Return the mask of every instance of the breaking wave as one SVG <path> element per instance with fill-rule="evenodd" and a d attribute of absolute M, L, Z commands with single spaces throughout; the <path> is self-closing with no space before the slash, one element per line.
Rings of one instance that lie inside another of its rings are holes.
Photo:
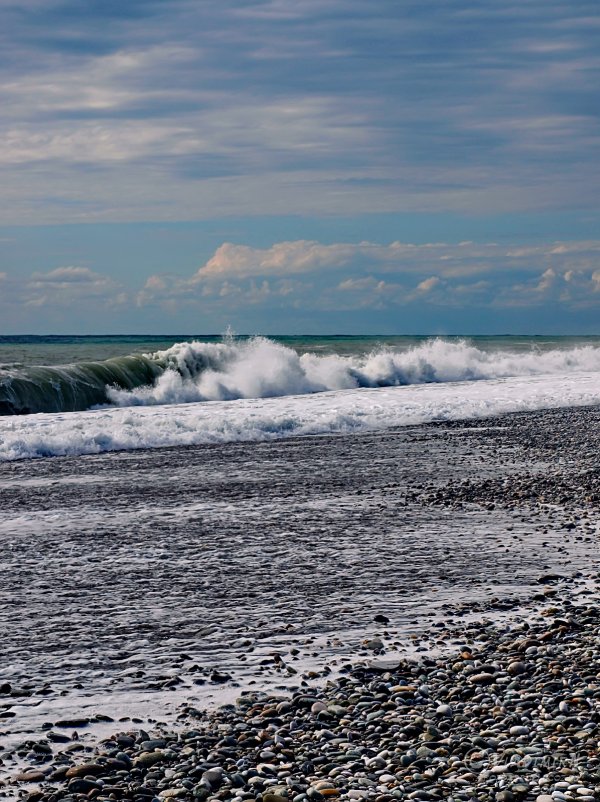
<path fill-rule="evenodd" d="M 381 348 L 369 354 L 348 356 L 302 353 L 267 338 L 258 337 L 246 340 L 227 339 L 220 343 L 181 342 L 164 351 L 109 359 L 103 362 L 80 363 L 62 366 L 9 369 L 0 370 L 0 414 L 78 411 L 105 404 L 121 407 L 281 397 L 330 391 L 440 383 L 600 371 L 600 348 L 588 345 L 542 351 L 484 350 L 467 341 L 429 340 L 407 349 Z"/>
<path fill-rule="evenodd" d="M 130 389 L 154 382 L 164 371 L 164 367 L 149 357 L 132 355 L 110 359 L 102 362 L 87 362 L 58 366 L 0 369 L 0 414 L 7 415 L 46 412 L 63 412 L 84 410 L 96 405 L 108 403 L 107 391 L 109 386 Z"/>
<path fill-rule="evenodd" d="M 212 344 L 198 342 L 180 343 L 154 357 L 166 370 L 151 384 L 127 389 L 109 388 L 107 394 L 110 401 L 117 406 L 172 404 L 208 401 L 224 401 L 245 398 L 264 398 L 308 394 L 329 391 L 453 382 L 600 370 L 600 348 L 581 346 L 569 350 L 535 351 L 521 353 L 502 351 L 484 351 L 465 341 L 452 342 L 441 339 L 432 339 L 406 350 L 381 349 L 364 356 L 319 355 L 312 353 L 299 354 L 292 349 L 269 339 L 259 337 L 248 340 Z"/>

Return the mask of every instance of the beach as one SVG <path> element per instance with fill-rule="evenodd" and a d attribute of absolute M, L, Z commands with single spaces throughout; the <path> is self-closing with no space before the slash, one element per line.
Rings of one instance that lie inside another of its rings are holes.
<path fill-rule="evenodd" d="M 97 798 L 192 798 L 204 757 L 200 748 L 192 788 L 168 763 L 193 754 L 182 733 L 197 728 L 197 715 L 216 738 L 232 708 L 207 719 L 204 711 L 245 698 L 241 709 L 260 719 L 268 702 L 254 715 L 249 694 L 260 692 L 291 700 L 313 694 L 329 705 L 344 678 L 353 677 L 365 694 L 373 681 L 394 688 L 407 673 L 380 673 L 399 661 L 444 660 L 463 645 L 490 636 L 490 649 L 496 649 L 506 627 L 519 627 L 552 604 L 580 607 L 597 599 L 598 407 L 541 411 L 342 435 L 326 435 L 253 443 L 238 442 L 8 462 L 0 464 L 3 591 L 0 606 L 5 661 L 0 681 L 2 768 L 7 796 L 28 788 L 35 799 L 63 799 L 83 792 Z M 143 751 L 163 755 L 135 768 L 112 767 L 116 775 L 102 787 L 100 769 L 90 770 L 97 784 L 79 792 L 67 767 L 95 759 L 95 748 L 111 756 L 105 740 L 117 732 L 134 733 L 128 747 L 136 763 L 140 730 L 167 743 Z M 195 798 L 259 795 L 280 781 L 270 768 L 254 783 L 231 784 L 231 764 L 213 759 L 223 777 Z M 359 797 L 441 798 L 434 774 L 402 789 L 399 779 L 359 787 Z M 284 761 L 290 800 L 313 787 L 311 777 L 289 754 Z M 335 722 L 300 703 L 310 731 L 324 722 L 336 741 Z M 346 778 L 323 796 L 348 795 L 355 787 Z M 231 742 L 229 758 L 250 760 L 248 753 Z M 374 756 L 390 747 L 375 743 L 385 730 L 369 737 Z M 431 715 L 427 694 L 409 700 Z M 367 667 L 374 660 L 392 660 L 371 676 Z M 146 791 L 122 790 L 129 783 L 145 785 Z M 567 629 L 576 647 L 580 630 Z M 403 701 L 399 714 L 412 715 Z"/>
<path fill-rule="evenodd" d="M 408 2 L 340 0 L 128 0 L 0 0 L 0 176 L 0 802 L 600 802 L 600 410 L 599 9 L 598 2 Z"/>

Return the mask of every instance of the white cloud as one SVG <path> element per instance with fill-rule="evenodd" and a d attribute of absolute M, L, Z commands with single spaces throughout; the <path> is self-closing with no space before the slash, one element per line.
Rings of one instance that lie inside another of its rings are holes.
<path fill-rule="evenodd" d="M 507 256 L 514 258 L 520 258 L 536 256 L 549 256 L 571 254 L 598 254 L 600 251 L 600 241 L 592 240 L 585 240 L 583 241 L 561 242 L 556 242 L 532 246 L 526 246 L 511 248 L 507 251 Z"/>
<path fill-rule="evenodd" d="M 403 304 L 406 300 L 410 300 L 403 285 L 395 282 L 391 282 L 371 276 L 355 278 L 349 278 L 342 281 L 334 288 L 326 293 L 322 301 L 321 306 L 328 309 L 382 309 L 387 306 Z"/>
<path fill-rule="evenodd" d="M 413 244 L 395 241 L 387 245 L 370 242 L 324 244 L 314 241 L 299 240 L 276 243 L 267 249 L 259 249 L 244 245 L 225 243 L 218 248 L 215 253 L 195 274 L 192 281 L 198 282 L 227 277 L 287 276 L 304 273 L 329 271 L 350 266 L 363 271 L 402 274 L 425 274 L 423 281 L 430 276 L 434 267 L 436 277 L 457 278 L 497 272 L 524 271 L 534 273 L 548 265 L 553 268 L 590 270 L 597 264 L 600 242 L 596 241 L 570 242 L 508 248 L 495 243 L 479 244 L 467 241 L 456 244 L 440 243 Z"/>
<path fill-rule="evenodd" d="M 174 303 L 184 306 L 197 302 L 194 293 L 190 294 L 191 282 L 172 275 L 150 275 L 143 286 L 136 294 L 134 300 L 137 307 L 143 307 L 151 305 L 170 305 Z"/>
<path fill-rule="evenodd" d="M 571 305 L 595 298 L 600 284 L 600 241 L 554 242 L 532 246 L 513 246 L 465 241 L 457 244 L 439 243 L 412 244 L 395 241 L 387 245 L 371 242 L 325 244 L 310 239 L 274 243 L 269 249 L 226 243 L 217 248 L 212 257 L 188 280 L 179 276 L 151 275 L 137 296 L 137 306 L 166 305 L 174 301 L 191 306 L 207 301 L 242 305 L 272 302 L 286 298 L 290 304 L 309 306 L 316 302 L 323 308 L 374 308 L 418 302 L 452 306 L 473 304 L 503 306 L 534 306 L 552 299 Z"/>
<path fill-rule="evenodd" d="M 325 245 L 312 241 L 299 240 L 299 241 L 277 243 L 267 249 L 258 249 L 247 246 L 225 243 L 218 248 L 213 256 L 196 274 L 193 280 L 201 281 L 207 278 L 226 276 L 236 276 L 240 277 L 302 273 L 329 267 L 341 266 L 353 258 L 355 246 L 349 245 Z"/>
<path fill-rule="evenodd" d="M 441 284 L 441 279 L 437 276 L 432 276 L 422 281 L 418 284 L 416 289 L 420 292 L 425 294 L 429 292 L 436 287 Z"/>
<path fill-rule="evenodd" d="M 343 291 L 351 291 L 349 292 L 363 291 L 367 290 L 380 292 L 385 290 L 386 286 L 386 281 L 378 280 L 371 276 L 361 278 L 353 278 L 347 279 L 339 283 L 338 288 Z"/>
<path fill-rule="evenodd" d="M 424 263 L 429 263 L 439 260 L 453 261 L 453 265 L 443 266 L 445 271 L 453 275 L 472 271 L 473 265 L 467 266 L 466 260 L 479 259 L 489 246 L 476 246 L 472 243 L 462 243 L 458 245 L 449 245 L 442 243 L 433 243 L 417 245 L 395 241 L 388 245 L 369 242 L 324 244 L 315 241 L 300 240 L 277 243 L 267 249 L 259 249 L 225 242 L 196 274 L 193 280 L 201 281 L 218 276 L 235 276 L 244 277 L 270 275 L 287 275 L 338 268 L 357 263 L 386 271 L 419 271 Z M 486 270 L 481 265 L 477 265 L 476 270 Z"/>
<path fill-rule="evenodd" d="M 31 284 L 58 284 L 58 285 L 86 283 L 105 283 L 111 281 L 107 277 L 97 274 L 87 267 L 73 266 L 66 266 L 57 268 L 45 273 L 33 273 L 31 279 Z"/>
<path fill-rule="evenodd" d="M 580 308 L 597 306 L 598 302 L 594 296 L 600 289 L 600 270 L 584 269 L 571 269 L 562 270 L 554 267 L 550 267 L 527 282 L 522 282 L 498 288 L 498 292 L 492 302 L 495 306 L 514 307 L 529 307 L 538 306 L 551 302 L 557 302 L 572 308 Z"/>
<path fill-rule="evenodd" d="M 48 304 L 69 304 L 76 301 L 81 302 L 93 301 L 112 306 L 124 305 L 129 302 L 129 297 L 118 282 L 111 278 L 93 271 L 89 268 L 80 266 L 62 266 L 44 273 L 37 272 L 32 274 L 28 280 L 17 285 L 16 290 L 22 302 L 27 306 L 44 306 Z"/>
<path fill-rule="evenodd" d="M 553 268 L 548 268 L 541 276 L 539 281 L 535 289 L 538 292 L 543 293 L 553 287 L 557 278 L 557 275 Z"/>
<path fill-rule="evenodd" d="M 65 58 L 65 68 L 57 67 L 52 71 L 42 70 L 36 65 L 31 65 L 31 71 L 13 79 L 0 83 L 0 90 L 8 107 L 15 105 L 20 108 L 35 106 L 38 111 L 55 111 L 116 108 L 145 96 L 156 99 L 172 98 L 172 93 L 159 89 L 152 83 L 146 82 L 148 73 L 158 69 L 188 63 L 196 57 L 195 49 L 172 45 L 161 45 L 144 48 L 122 48 L 106 55 L 92 56 L 78 63 L 78 69 L 67 69 L 68 60 Z"/>
<path fill-rule="evenodd" d="M 91 123 L 82 124 L 75 130 L 69 126 L 53 126 L 42 131 L 25 128 L 13 128 L 0 132 L 0 164 L 15 165 L 54 160 L 64 163 L 107 163 L 139 159 L 161 149 L 165 155 L 190 153 L 199 149 L 199 138 L 192 129 L 178 128 L 168 124 L 150 124 L 146 122 L 132 121 L 116 125 Z"/>

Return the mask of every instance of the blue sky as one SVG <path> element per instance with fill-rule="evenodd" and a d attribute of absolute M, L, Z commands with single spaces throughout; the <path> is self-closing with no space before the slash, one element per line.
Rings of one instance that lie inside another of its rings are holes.
<path fill-rule="evenodd" d="M 0 327 L 3 332 L 221 332 L 229 323 L 239 332 L 382 332 L 389 333 L 598 332 L 600 318 L 600 126 L 600 13 L 596 2 L 399 0 L 131 0 L 125 3 L 108 0 L 0 0 Z"/>

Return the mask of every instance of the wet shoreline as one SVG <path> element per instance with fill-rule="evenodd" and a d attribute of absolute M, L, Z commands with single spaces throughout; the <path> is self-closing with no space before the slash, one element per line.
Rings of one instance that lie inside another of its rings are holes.
<path fill-rule="evenodd" d="M 0 465 L 0 544 L 4 580 L 0 606 L 7 661 L 0 677 L 12 690 L 0 697 L 3 766 L 8 773 L 38 760 L 24 744 L 45 739 L 41 726 L 64 718 L 87 719 L 78 736 L 84 749 L 109 733 L 123 716 L 140 719 L 139 726 L 152 728 L 155 719 L 174 723 L 186 702 L 201 708 L 257 688 L 282 691 L 308 681 L 321 681 L 360 657 L 365 641 L 382 636 L 377 614 L 390 618 L 385 651 L 400 655 L 435 646 L 435 626 L 453 615 L 460 619 L 518 617 L 531 610 L 541 574 L 568 576 L 587 571 L 595 559 L 598 498 L 598 409 L 586 408 L 511 415 L 487 420 L 427 425 L 371 434 L 291 439 L 274 443 L 202 446 Z M 95 720 L 108 708 L 115 723 Z"/>

